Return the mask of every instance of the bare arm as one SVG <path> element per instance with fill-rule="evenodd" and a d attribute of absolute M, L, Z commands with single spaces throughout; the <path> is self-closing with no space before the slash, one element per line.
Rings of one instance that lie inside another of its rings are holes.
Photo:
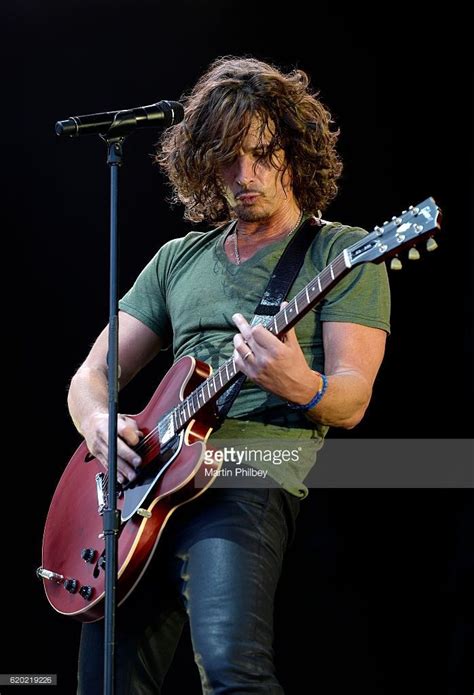
<path fill-rule="evenodd" d="M 328 377 L 328 388 L 320 403 L 306 414 L 309 419 L 329 425 L 350 429 L 361 421 L 369 404 L 372 394 L 373 385 L 384 355 L 386 339 L 386 332 L 380 329 L 368 327 L 363 325 L 343 322 L 324 322 L 323 327 L 323 337 L 325 357 L 325 373 Z M 316 378 L 316 387 L 308 399 L 299 402 L 308 402 L 320 387 L 321 378 L 313 371 L 313 386 Z"/>
<path fill-rule="evenodd" d="M 386 334 L 383 330 L 352 323 L 338 322 L 326 322 L 322 324 L 325 356 L 325 372 L 328 378 L 328 389 L 320 403 L 305 414 L 309 419 L 324 424 L 350 429 L 360 422 L 370 401 L 374 380 L 381 364 L 385 348 Z M 287 400 L 297 403 L 308 403 L 321 387 L 322 381 L 317 372 L 311 370 L 297 340 L 294 329 L 289 330 L 282 342 L 261 326 L 251 327 L 241 315 L 236 314 L 233 319 L 241 332 L 234 337 L 234 357 L 237 367 L 263 388 Z M 246 360 L 242 359 L 250 347 L 252 353 Z"/>
<path fill-rule="evenodd" d="M 90 451 L 106 466 L 108 457 L 108 375 L 107 362 L 108 340 L 108 327 L 106 327 L 97 338 L 86 359 L 72 379 L 68 395 L 68 405 L 70 414 L 77 429 L 84 437 Z M 142 322 L 128 314 L 119 312 L 119 342 L 120 388 L 126 385 L 160 350 L 161 342 L 158 336 Z M 118 478 L 121 483 L 126 477 L 130 480 L 135 477 L 135 469 L 141 462 L 131 447 L 138 444 L 140 433 L 133 418 L 118 415 Z"/>

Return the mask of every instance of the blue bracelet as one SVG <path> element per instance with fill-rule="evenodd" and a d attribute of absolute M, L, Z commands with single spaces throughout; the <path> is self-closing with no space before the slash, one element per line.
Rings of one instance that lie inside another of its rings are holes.
<path fill-rule="evenodd" d="M 327 378 L 323 373 L 318 373 L 322 380 L 322 384 L 321 387 L 312 399 L 308 403 L 304 404 L 298 404 L 287 402 L 288 407 L 297 410 L 302 410 L 306 411 L 311 409 L 315 407 L 321 400 L 325 393 L 327 389 L 328 382 Z"/>

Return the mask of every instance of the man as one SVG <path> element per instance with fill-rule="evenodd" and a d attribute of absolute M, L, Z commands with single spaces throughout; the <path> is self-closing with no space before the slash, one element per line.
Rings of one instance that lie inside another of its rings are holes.
<path fill-rule="evenodd" d="M 318 221 L 318 214 L 335 196 L 342 167 L 335 150 L 338 133 L 330 130 L 330 114 L 308 88 L 308 78 L 301 70 L 286 74 L 255 59 L 226 57 L 215 61 L 184 100 L 185 119 L 164 133 L 157 159 L 174 187 L 175 199 L 184 204 L 186 218 L 218 225 L 207 233 L 192 232 L 163 246 L 120 302 L 119 335 L 120 387 L 124 386 L 162 349 L 172 344 L 175 358 L 188 354 L 217 366 L 233 354 L 236 367 L 249 377 L 216 436 L 233 441 L 298 441 L 311 451 L 311 460 L 254 464 L 271 477 L 272 486 L 242 488 L 215 486 L 174 512 L 147 575 L 117 614 L 117 684 L 119 693 L 159 693 L 184 622 L 189 620 L 195 657 L 204 693 L 283 693 L 274 669 L 272 650 L 273 601 L 285 549 L 292 534 L 300 500 L 308 493 L 303 481 L 330 426 L 352 428 L 363 418 L 384 352 L 388 323 L 388 288 L 384 266 L 360 265 L 332 290 L 320 305 L 280 340 L 261 325 L 250 326 L 251 318 L 279 256 L 302 221 L 314 216 L 314 238 L 290 295 L 300 290 L 344 248 L 363 236 L 363 230 Z M 107 466 L 107 332 L 105 328 L 72 380 L 69 395 L 69 411 L 91 452 Z M 102 660 L 102 622 L 83 627 L 78 690 L 85 695 L 100 691 Z M 132 417 L 118 416 L 118 480 L 123 483 L 135 480 L 142 462 L 133 449 L 142 435 Z"/>

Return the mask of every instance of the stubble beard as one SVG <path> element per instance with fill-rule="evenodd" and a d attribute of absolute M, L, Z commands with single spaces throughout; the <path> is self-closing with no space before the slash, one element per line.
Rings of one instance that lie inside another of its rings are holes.
<path fill-rule="evenodd" d="M 264 221 L 268 218 L 268 214 L 263 210 L 254 208 L 253 206 L 246 206 L 242 205 L 237 207 L 235 211 L 238 218 L 244 222 L 259 222 Z"/>

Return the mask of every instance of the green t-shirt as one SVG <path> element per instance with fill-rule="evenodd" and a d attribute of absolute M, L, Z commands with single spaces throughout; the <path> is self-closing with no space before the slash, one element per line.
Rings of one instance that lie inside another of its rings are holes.
<path fill-rule="evenodd" d="M 232 227 L 228 226 L 207 232 L 193 232 L 165 243 L 140 274 L 132 287 L 119 302 L 120 309 L 143 322 L 161 338 L 165 346 L 172 346 L 175 360 L 187 354 L 210 364 L 214 370 L 232 356 L 233 338 L 237 330 L 231 316 L 238 311 L 250 322 L 280 255 L 288 242 L 287 237 L 259 249 L 250 259 L 236 265 L 229 261 L 224 251 L 224 240 Z M 230 410 L 226 420 L 210 441 L 267 442 L 273 448 L 282 443 L 299 441 L 301 452 L 297 459 L 276 464 L 271 461 L 253 460 L 251 465 L 262 470 L 291 493 L 303 498 L 308 493 L 303 481 L 314 463 L 328 428 L 311 422 L 300 412 L 288 409 L 284 401 L 247 380 Z M 353 322 L 389 331 L 389 314 L 390 306 L 388 280 L 384 264 L 365 263 L 356 267 L 329 292 L 324 299 L 303 317 L 295 327 L 298 339 L 310 367 L 319 371 L 324 370 L 324 358 L 321 322 L 326 321 Z M 287 297 L 292 298 L 341 252 L 366 234 L 364 230 L 335 223 L 328 223 L 321 228 L 315 226 L 315 236 L 299 274 Z"/>

